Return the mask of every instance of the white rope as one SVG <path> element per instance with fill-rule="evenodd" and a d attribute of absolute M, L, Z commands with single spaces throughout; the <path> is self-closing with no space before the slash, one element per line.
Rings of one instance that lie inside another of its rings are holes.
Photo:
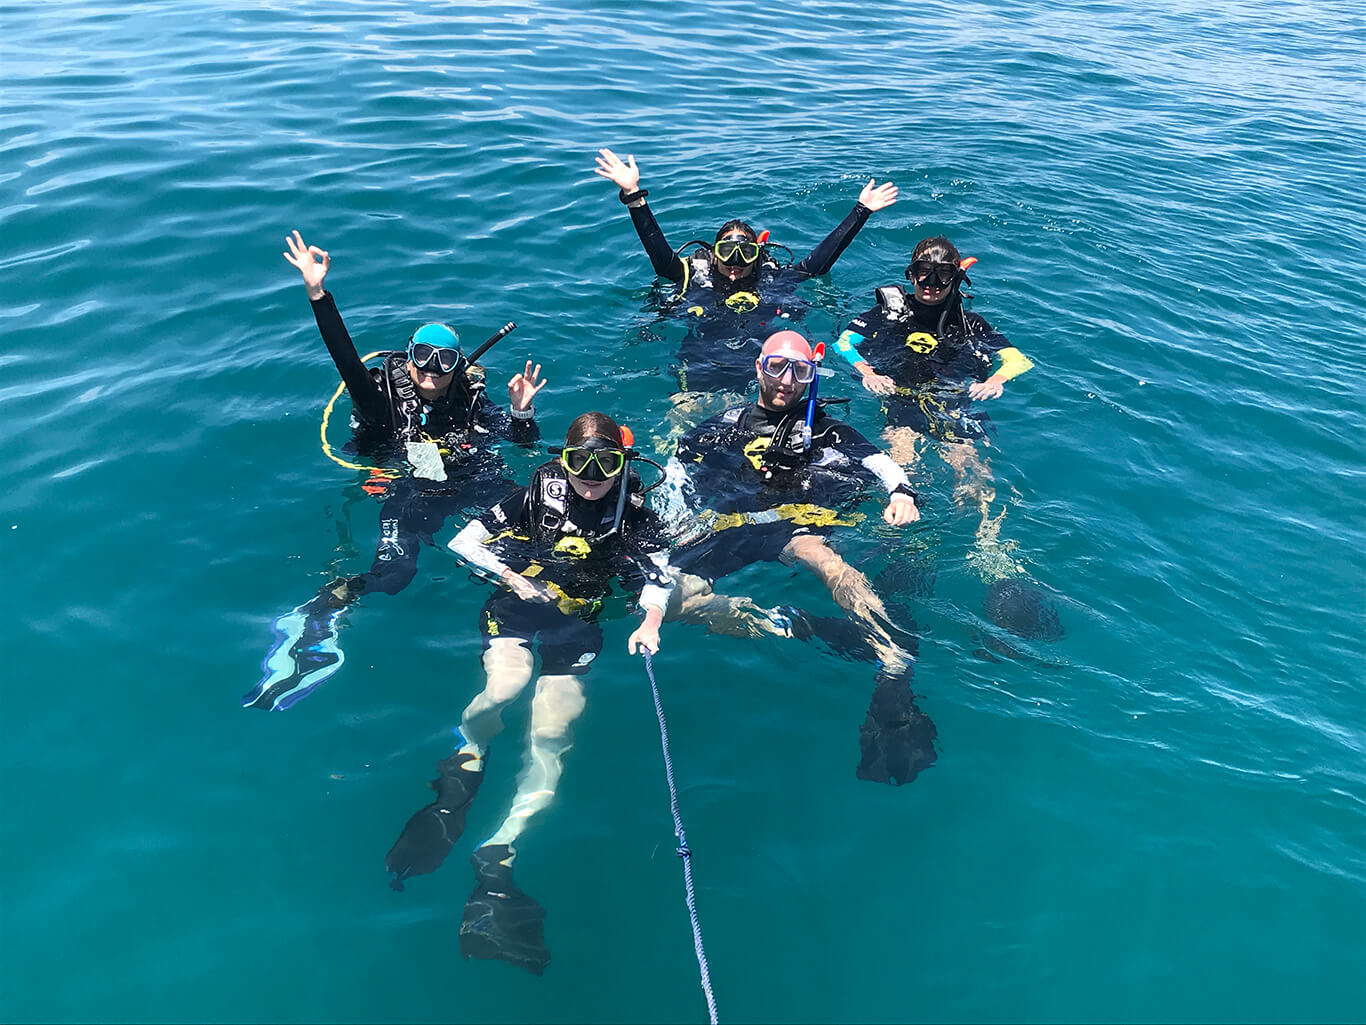
<path fill-rule="evenodd" d="M 647 673 L 652 689 L 654 703 L 660 728 L 661 744 L 670 796 L 671 808 L 678 845 L 676 852 L 683 862 L 687 906 L 691 922 L 695 951 L 699 967 L 702 987 L 707 1003 L 711 1025 L 717 1025 L 718 1019 L 716 1004 L 711 985 L 708 962 L 704 950 L 700 924 L 696 907 L 695 891 L 690 862 L 691 852 L 687 844 L 684 828 L 679 810 L 677 792 L 669 747 L 667 726 L 658 688 L 653 672 L 651 655 L 647 650 L 644 654 Z"/>

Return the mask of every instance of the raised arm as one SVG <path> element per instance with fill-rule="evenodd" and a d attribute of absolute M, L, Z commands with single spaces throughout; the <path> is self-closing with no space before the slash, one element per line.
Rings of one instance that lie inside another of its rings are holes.
<path fill-rule="evenodd" d="M 896 203 L 898 189 L 891 181 L 877 187 L 873 178 L 863 188 L 854 207 L 842 222 L 806 257 L 797 264 L 795 270 L 806 276 L 818 276 L 828 272 L 862 227 L 871 213 Z"/>
<path fill-rule="evenodd" d="M 477 414 L 483 425 L 499 436 L 520 445 L 528 446 L 540 439 L 540 431 L 535 419 L 534 398 L 547 383 L 547 379 L 540 378 L 541 365 L 528 358 L 524 371 L 513 376 L 508 383 L 508 409 L 504 410 L 485 396 L 480 403 Z"/>
<path fill-rule="evenodd" d="M 319 247 L 306 245 L 297 229 L 286 240 L 288 251 L 283 254 L 286 260 L 301 272 L 321 335 L 339 373 L 346 385 L 359 419 L 369 424 L 386 425 L 389 421 L 389 407 L 379 387 L 370 376 L 358 354 L 331 295 L 323 286 L 330 266 L 330 255 Z"/>
<path fill-rule="evenodd" d="M 594 173 L 617 184 L 621 201 L 628 207 L 634 226 L 656 274 L 674 282 L 682 281 L 684 274 L 683 264 L 670 246 L 646 202 L 647 192 L 639 188 L 640 173 L 632 154 L 623 162 L 611 149 L 603 148 L 595 159 L 597 164 Z"/>

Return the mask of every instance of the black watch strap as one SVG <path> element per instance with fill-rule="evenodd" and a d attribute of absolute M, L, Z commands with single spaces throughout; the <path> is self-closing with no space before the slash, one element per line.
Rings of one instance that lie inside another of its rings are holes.
<path fill-rule="evenodd" d="M 623 190 L 619 190 L 619 197 L 622 203 L 628 205 L 638 199 L 645 199 L 648 195 L 648 190 L 638 190 L 628 193 Z"/>
<path fill-rule="evenodd" d="M 892 490 L 891 495 L 900 494 L 910 498 L 919 507 L 919 495 L 909 486 L 904 484 L 900 484 Z"/>

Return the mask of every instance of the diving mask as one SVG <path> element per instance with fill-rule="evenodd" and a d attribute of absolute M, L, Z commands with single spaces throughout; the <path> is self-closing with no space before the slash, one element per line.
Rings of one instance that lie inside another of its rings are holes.
<path fill-rule="evenodd" d="M 760 243 L 744 237 L 737 238 L 726 238 L 718 241 L 714 244 L 713 251 L 718 262 L 729 265 L 746 264 L 752 264 L 758 261 L 761 249 Z"/>
<path fill-rule="evenodd" d="M 582 446 L 566 446 L 561 452 L 561 464 L 568 473 L 585 481 L 603 481 L 611 479 L 622 473 L 627 458 L 623 449 L 603 439 L 589 437 Z"/>
<path fill-rule="evenodd" d="M 948 287 L 958 278 L 960 271 L 959 266 L 953 263 L 922 260 L 916 260 L 907 268 L 906 277 L 916 284 L 924 285 L 929 283 L 932 279 L 941 287 Z"/>
<path fill-rule="evenodd" d="M 797 384 L 809 384 L 815 377 L 817 368 L 815 362 L 776 354 L 769 354 L 761 358 L 760 363 L 762 371 L 766 376 L 780 380 L 790 369 Z"/>

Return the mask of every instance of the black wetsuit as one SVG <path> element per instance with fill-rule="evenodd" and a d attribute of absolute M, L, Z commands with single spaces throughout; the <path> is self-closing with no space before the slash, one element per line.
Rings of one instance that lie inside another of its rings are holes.
<path fill-rule="evenodd" d="M 385 482 L 380 513 L 381 535 L 373 564 L 367 573 L 330 583 L 318 595 L 333 609 L 373 590 L 395 595 L 414 579 L 420 544 L 429 544 L 448 518 L 469 509 L 484 508 L 514 485 L 506 476 L 506 465 L 496 447 L 500 439 L 528 445 L 540 437 L 535 420 L 515 418 L 487 398 L 481 384 L 474 384 L 462 369 L 458 369 L 447 392 L 432 402 L 423 401 L 407 372 L 403 353 L 388 353 L 381 368 L 368 369 L 359 356 L 329 292 L 311 304 L 323 339 L 351 397 L 353 437 L 347 449 L 383 466 L 403 466 L 408 442 L 435 443 L 447 480 L 438 481 L 409 474 Z"/>
<path fill-rule="evenodd" d="M 603 646 L 599 619 L 616 618 L 642 602 L 665 608 L 672 585 L 668 572 L 669 541 L 662 523 L 635 492 L 640 483 L 632 476 L 620 531 L 613 531 L 620 495 L 620 483 L 599 500 L 591 503 L 575 493 L 560 462 L 551 460 L 536 469 L 528 486 L 517 490 L 468 524 L 450 544 L 451 549 L 492 577 L 508 568 L 552 589 L 556 601 L 540 603 L 523 599 L 502 588 L 483 607 L 481 619 L 485 648 L 494 637 L 510 637 L 525 645 L 539 639 L 542 674 L 584 674 Z"/>
<path fill-rule="evenodd" d="M 675 558 L 676 566 L 713 581 L 756 561 L 776 561 L 791 538 L 804 533 L 827 535 L 837 526 L 852 526 L 862 518 L 851 510 L 860 501 L 870 480 L 879 480 L 888 492 L 915 496 L 900 468 L 849 424 L 829 417 L 820 409 L 814 417 L 810 450 L 803 451 L 803 426 L 807 407 L 804 401 L 790 412 L 771 411 L 756 403 L 731 409 L 703 423 L 681 439 L 669 466 L 670 498 L 691 510 L 706 509 L 699 521 L 713 530 L 710 536 L 686 546 Z"/>
<path fill-rule="evenodd" d="M 851 212 L 810 254 L 792 266 L 783 268 L 765 252 L 753 274 L 734 282 L 713 271 L 710 251 L 676 256 L 647 204 L 629 208 L 634 225 L 657 275 L 679 285 L 678 294 L 669 301 L 669 309 L 688 318 L 689 329 L 678 354 L 677 374 L 682 391 L 737 391 L 750 376 L 764 338 L 801 320 L 809 306 L 795 296 L 796 286 L 807 278 L 826 274 L 865 223 L 871 211 L 857 202 Z"/>
<path fill-rule="evenodd" d="M 878 373 L 893 378 L 898 392 L 882 399 L 888 426 L 907 426 L 940 440 L 958 441 L 985 436 L 988 419 L 984 412 L 971 411 L 967 385 L 991 377 L 993 356 L 999 356 L 1018 373 L 1032 365 L 983 316 L 963 310 L 961 298 L 956 293 L 943 303 L 931 306 L 920 302 L 898 285 L 877 290 L 878 305 L 853 319 L 834 346 L 851 364 L 865 359 Z"/>

